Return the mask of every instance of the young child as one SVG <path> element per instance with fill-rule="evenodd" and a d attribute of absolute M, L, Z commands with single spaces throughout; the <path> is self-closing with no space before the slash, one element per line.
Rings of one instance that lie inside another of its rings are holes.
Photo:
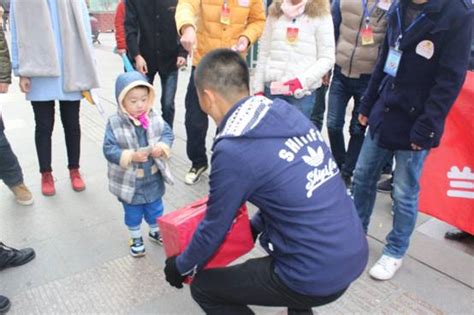
<path fill-rule="evenodd" d="M 125 213 L 125 222 L 130 232 L 130 252 L 133 257 L 139 257 L 145 255 L 145 249 L 140 227 L 143 216 L 150 227 L 149 240 L 162 244 L 161 238 L 156 220 L 163 214 L 163 208 L 162 197 L 165 191 L 164 183 L 173 184 L 173 180 L 166 161 L 170 155 L 170 148 L 174 139 L 174 136 L 170 127 L 153 109 L 155 94 L 154 88 L 141 73 L 134 71 L 121 74 L 117 79 L 115 88 L 118 107 L 117 113 L 110 117 L 106 129 L 103 150 L 108 163 L 109 190 L 122 202 Z"/>

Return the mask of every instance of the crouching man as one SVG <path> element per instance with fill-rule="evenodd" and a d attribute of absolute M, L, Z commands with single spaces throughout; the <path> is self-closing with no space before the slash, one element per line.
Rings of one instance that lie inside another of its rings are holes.
<path fill-rule="evenodd" d="M 167 282 L 180 289 L 186 275 L 196 273 L 191 288 L 193 298 L 207 314 L 254 314 L 247 305 L 280 306 L 288 307 L 290 314 L 312 314 L 311 308 L 332 302 L 342 296 L 349 286 L 364 271 L 368 256 L 367 241 L 352 200 L 348 196 L 336 164 L 316 127 L 295 107 L 279 99 L 272 101 L 262 96 L 249 97 L 249 75 L 247 66 L 239 54 L 230 50 L 220 49 L 211 52 L 203 58 L 196 70 L 194 78 L 202 110 L 212 117 L 218 126 L 218 134 L 214 143 L 212 156 L 208 210 L 188 247 L 181 255 L 167 259 L 165 270 Z M 241 205 L 247 200 L 261 209 L 252 219 L 252 228 L 255 239 L 259 235 L 261 244 L 269 256 L 249 260 L 242 264 L 224 268 L 201 270 L 222 243 Z"/>

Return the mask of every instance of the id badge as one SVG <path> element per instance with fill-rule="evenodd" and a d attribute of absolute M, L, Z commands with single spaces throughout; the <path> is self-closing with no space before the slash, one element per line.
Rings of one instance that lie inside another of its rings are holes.
<path fill-rule="evenodd" d="M 384 68 L 384 72 L 389 75 L 393 77 L 396 77 L 400 64 L 403 52 L 393 47 L 391 47 L 387 57 L 386 62 Z"/>
<path fill-rule="evenodd" d="M 299 28 L 297 27 L 287 27 L 287 31 L 286 38 L 288 43 L 293 45 L 297 43 L 298 42 Z"/>
<path fill-rule="evenodd" d="M 224 5 L 223 5 L 221 9 L 221 13 L 220 22 L 225 25 L 229 25 L 230 23 L 230 10 L 228 6 Z"/>
<path fill-rule="evenodd" d="M 370 26 L 366 26 L 362 31 L 361 33 L 361 37 L 362 45 L 365 46 L 374 44 L 374 34 L 372 29 Z"/>

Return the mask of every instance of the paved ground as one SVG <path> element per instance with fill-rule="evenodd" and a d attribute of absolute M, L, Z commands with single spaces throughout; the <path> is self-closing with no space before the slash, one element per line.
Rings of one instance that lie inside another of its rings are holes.
<path fill-rule="evenodd" d="M 66 167 L 66 155 L 61 123 L 58 115 L 54 137 L 54 150 L 53 166 L 57 190 L 57 196 L 49 198 L 41 196 L 34 143 L 34 126 L 31 108 L 19 91 L 15 81 L 8 95 L 0 96 L 7 127 L 7 135 L 23 167 L 26 182 L 35 194 L 35 204 L 30 207 L 17 206 L 6 186 L 0 185 L 0 239 L 13 246 L 21 247 L 28 246 L 34 247 L 38 258 L 22 267 L 0 272 L 0 293 L 9 296 L 13 303 L 11 314 L 67 313 L 202 314 L 191 298 L 187 288 L 179 291 L 168 287 L 163 277 L 164 254 L 162 248 L 146 241 L 147 257 L 133 260 L 128 254 L 127 232 L 122 222 L 123 213 L 120 205 L 107 190 L 106 165 L 101 149 L 104 121 L 93 106 L 86 104 L 82 106 L 81 122 L 83 131 L 81 165 L 88 188 L 84 193 L 76 193 L 71 190 Z M 461 244 L 443 240 L 443 234 L 449 227 L 445 224 L 421 214 L 409 253 L 402 269 L 391 282 L 376 282 L 364 274 L 340 301 L 314 311 L 324 314 L 474 314 L 474 242 Z M 108 113 L 115 111 L 114 90 L 114 79 L 121 70 L 120 59 L 112 53 L 113 42 L 111 33 L 101 37 L 102 44 L 96 51 L 103 87 L 100 93 L 104 110 Z M 189 72 L 181 72 L 177 97 L 176 140 L 172 164 L 176 178 L 181 179 L 189 166 L 185 155 L 184 98 Z M 369 235 L 371 265 L 378 257 L 382 248 L 384 238 L 391 225 L 390 201 L 387 195 L 379 195 Z M 194 187 L 185 186 L 179 179 L 175 186 L 169 188 L 165 198 L 166 211 L 171 211 L 206 194 L 208 183 L 206 179 Z M 258 314 L 284 314 L 284 309 L 254 308 Z M 259 256 L 263 253 L 257 248 L 248 256 Z M 212 141 L 213 127 L 209 133 L 208 144 Z"/>

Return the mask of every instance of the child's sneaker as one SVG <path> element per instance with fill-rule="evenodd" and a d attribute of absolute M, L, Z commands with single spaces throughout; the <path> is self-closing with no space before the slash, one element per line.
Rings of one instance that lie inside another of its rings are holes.
<path fill-rule="evenodd" d="M 155 232 L 149 232 L 149 234 L 148 235 L 150 240 L 154 242 L 160 244 L 158 245 L 163 245 L 163 241 L 161 235 L 159 231 Z"/>
<path fill-rule="evenodd" d="M 141 257 L 145 255 L 145 249 L 143 239 L 144 238 L 141 237 L 137 238 L 131 238 L 129 239 L 130 253 L 133 257 Z"/>

